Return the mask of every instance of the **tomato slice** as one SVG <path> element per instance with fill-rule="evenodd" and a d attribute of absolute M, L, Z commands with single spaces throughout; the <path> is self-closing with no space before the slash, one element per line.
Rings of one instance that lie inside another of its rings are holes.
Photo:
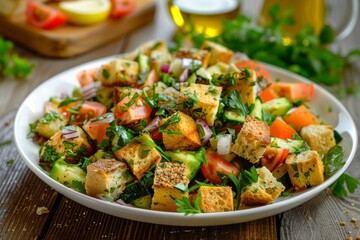
<path fill-rule="evenodd" d="M 116 105 L 113 110 L 115 118 L 121 120 L 123 123 L 128 124 L 136 122 L 140 120 L 145 119 L 149 117 L 151 113 L 151 108 L 147 105 L 145 104 L 144 100 L 140 97 L 138 97 L 130 107 L 126 105 L 128 105 L 131 99 L 127 96 Z"/>
<path fill-rule="evenodd" d="M 296 101 L 303 100 L 309 100 L 313 97 L 315 93 L 314 84 L 310 83 L 283 83 L 277 82 L 272 85 L 275 92 L 281 97 L 285 97 L 294 102 Z"/>
<path fill-rule="evenodd" d="M 269 169 L 271 172 L 283 163 L 287 156 L 289 152 L 289 149 L 282 148 L 278 148 L 268 147 L 265 152 L 261 159 L 261 164 Z"/>
<path fill-rule="evenodd" d="M 111 124 L 103 121 L 88 121 L 83 127 L 83 128 L 90 137 L 91 139 L 96 140 L 99 145 L 103 140 L 104 140 L 107 138 L 106 134 L 106 130 L 110 125 Z"/>
<path fill-rule="evenodd" d="M 152 133 L 151 131 L 151 135 L 152 139 L 153 139 L 160 142 L 164 139 L 163 138 L 162 134 L 159 130 L 159 128 L 155 129 Z"/>
<path fill-rule="evenodd" d="M 271 82 L 271 78 L 270 75 L 266 69 L 259 63 L 255 61 L 251 60 L 247 60 L 245 61 L 238 61 L 234 63 L 236 67 L 240 69 L 247 68 L 254 70 L 256 72 L 256 76 L 257 78 L 262 77 L 268 82 Z"/>
<path fill-rule="evenodd" d="M 270 135 L 271 137 L 275 137 L 287 140 L 288 139 L 293 139 L 294 134 L 298 133 L 296 131 L 296 130 L 289 125 L 283 121 L 277 118 L 276 118 L 270 127 Z"/>
<path fill-rule="evenodd" d="M 106 113 L 107 111 L 107 107 L 100 103 L 92 101 L 86 101 L 81 105 L 79 107 L 75 106 L 75 108 L 78 108 L 78 112 L 72 115 L 73 119 L 72 124 L 81 126 L 85 120 L 86 120 L 98 117 Z"/>
<path fill-rule="evenodd" d="M 274 99 L 278 97 L 277 96 L 274 90 L 274 86 L 273 84 L 269 86 L 261 91 L 260 90 L 259 96 L 262 102 L 264 103 L 266 102 Z"/>
<path fill-rule="evenodd" d="M 27 22 L 33 26 L 44 29 L 53 29 L 61 26 L 67 22 L 67 16 L 63 13 L 60 11 L 56 9 L 41 3 L 33 0 L 29 0 L 27 3 L 26 14 L 26 18 Z"/>
<path fill-rule="evenodd" d="M 232 173 L 236 176 L 239 174 L 239 168 L 236 166 L 230 163 L 225 160 L 214 151 L 210 148 L 206 150 L 206 155 L 207 165 L 206 163 L 202 163 L 201 168 L 201 170 L 205 178 L 209 180 L 211 183 L 216 184 L 220 184 L 221 182 L 221 178 L 218 173 L 226 175 Z"/>
<path fill-rule="evenodd" d="M 136 0 L 111 0 L 112 5 L 111 16 L 111 17 L 116 18 L 123 17 L 129 14 L 135 10 L 136 6 Z"/>

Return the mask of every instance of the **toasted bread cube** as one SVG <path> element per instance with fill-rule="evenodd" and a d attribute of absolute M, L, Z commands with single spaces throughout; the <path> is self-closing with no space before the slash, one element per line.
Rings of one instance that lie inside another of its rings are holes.
<path fill-rule="evenodd" d="M 198 190 L 198 194 L 201 194 L 200 207 L 201 211 L 206 213 L 215 212 L 220 212 L 233 211 L 234 209 L 233 199 L 233 195 L 231 187 L 227 186 L 220 187 L 216 186 L 201 186 Z"/>
<path fill-rule="evenodd" d="M 200 136 L 199 135 L 196 124 L 193 118 L 184 113 L 180 112 L 177 112 L 167 118 L 162 120 L 161 127 L 165 128 L 164 129 L 163 134 L 163 142 L 167 150 L 173 150 L 173 151 L 178 149 L 183 150 L 195 150 L 201 146 Z"/>
<path fill-rule="evenodd" d="M 209 51 L 210 52 L 210 56 L 209 65 L 213 65 L 219 62 L 221 62 L 228 63 L 233 55 L 235 53 L 229 49 L 217 43 L 209 41 L 205 41 L 201 47 L 201 49 L 204 49 Z"/>
<path fill-rule="evenodd" d="M 180 93 L 178 103 L 187 103 L 192 95 L 193 96 L 197 97 L 198 101 L 189 109 L 195 118 L 200 118 L 205 120 L 209 126 L 213 126 L 218 109 L 220 101 L 220 96 L 222 91 L 222 87 L 192 83 L 191 84 L 185 83 L 180 83 Z"/>
<path fill-rule="evenodd" d="M 231 151 L 240 156 L 248 160 L 252 163 L 257 163 L 260 159 L 271 142 L 270 131 L 269 126 L 265 122 L 258 120 L 252 116 L 247 116 L 245 120 L 244 124 L 238 134 L 234 144 L 231 148 Z"/>
<path fill-rule="evenodd" d="M 308 150 L 297 155 L 293 154 L 288 155 L 285 161 L 286 167 L 291 181 L 296 191 L 302 190 L 307 188 L 308 186 L 312 186 L 321 184 L 324 180 L 324 166 L 321 158 L 318 152 L 314 150 Z"/>
<path fill-rule="evenodd" d="M 306 141 L 311 148 L 312 149 L 317 151 L 321 154 L 325 155 L 330 149 L 331 148 L 336 145 L 336 141 L 334 135 L 334 130 L 333 126 L 329 125 L 310 125 L 302 128 L 300 132 L 301 137 Z"/>
<path fill-rule="evenodd" d="M 130 99 L 136 94 L 138 94 L 140 96 L 142 96 L 143 95 L 142 90 L 136 88 L 128 87 L 121 87 L 115 86 L 113 89 L 114 102 L 115 104 L 119 102 L 125 98 L 125 97 L 129 97 Z"/>
<path fill-rule="evenodd" d="M 249 69 L 244 69 L 239 72 L 235 73 L 234 74 L 233 76 L 235 80 L 235 85 L 228 87 L 229 90 L 237 90 L 240 94 L 241 97 L 244 104 L 248 104 L 250 107 L 250 105 L 255 103 L 256 95 L 256 80 L 257 82 L 255 70 Z"/>
<path fill-rule="evenodd" d="M 241 195 L 241 204 L 247 206 L 264 205 L 268 204 L 272 202 L 279 197 L 281 193 L 285 190 L 285 186 L 280 182 L 279 183 L 269 170 L 265 166 L 260 168 L 256 169 L 258 174 L 258 181 L 245 188 Z"/>
<path fill-rule="evenodd" d="M 149 135 L 145 134 L 135 139 L 131 142 L 119 150 L 114 152 L 115 157 L 119 160 L 125 161 L 129 166 L 132 172 L 136 177 L 139 181 L 143 177 L 148 170 L 152 164 L 156 164 L 160 162 L 161 156 L 157 150 L 152 146 L 153 142 Z"/>
<path fill-rule="evenodd" d="M 59 131 L 61 127 L 66 125 L 68 123 L 68 119 L 63 115 L 59 112 L 55 110 L 48 110 L 44 115 L 37 123 L 35 129 L 36 132 L 40 135 L 46 137 L 44 138 L 48 138 L 52 137 L 55 133 Z"/>
<path fill-rule="evenodd" d="M 120 194 L 124 191 L 126 184 L 133 179 L 133 178 L 127 166 L 124 162 L 118 161 L 114 159 L 101 159 L 87 166 L 87 174 L 85 180 L 85 188 L 88 195 L 96 197 L 102 196 L 106 196 L 111 198 L 115 200 L 119 198 Z"/>
<path fill-rule="evenodd" d="M 170 63 L 172 60 L 172 55 L 169 53 L 157 50 L 155 50 L 151 52 L 150 57 L 151 65 L 159 74 L 162 73 L 161 70 L 162 65 L 165 64 L 170 64 Z"/>
<path fill-rule="evenodd" d="M 145 43 L 140 46 L 133 51 L 129 53 L 122 55 L 121 56 L 122 59 L 133 60 L 134 60 L 141 54 L 148 56 L 150 56 L 151 52 L 154 51 L 159 51 L 165 53 L 163 54 L 168 53 L 168 48 L 166 42 L 161 40 L 153 40 Z"/>
<path fill-rule="evenodd" d="M 176 58 L 178 58 L 182 59 L 187 58 L 191 59 L 200 60 L 202 63 L 202 67 L 206 68 L 208 66 L 210 58 L 210 52 L 206 50 L 201 50 L 190 48 L 182 48 L 178 50 L 176 54 Z"/>
<path fill-rule="evenodd" d="M 139 70 L 139 66 L 137 62 L 129 60 L 121 59 L 116 59 L 111 61 L 107 64 L 101 66 L 101 75 L 100 79 L 103 86 L 107 87 L 118 86 L 135 86 L 137 82 L 137 78 Z"/>
<path fill-rule="evenodd" d="M 154 182 L 153 186 L 154 192 L 154 196 L 153 194 L 151 209 L 155 210 L 176 212 L 177 207 L 174 199 L 180 199 L 184 197 L 188 197 L 188 193 L 183 192 L 176 186 L 188 187 L 189 181 L 186 175 L 186 167 L 183 163 L 164 162 L 158 164 L 155 170 Z"/>
<path fill-rule="evenodd" d="M 71 139 L 66 139 L 63 134 L 60 130 L 53 135 L 42 147 L 40 151 L 40 163 L 51 163 L 57 160 L 60 156 L 65 156 L 65 161 L 68 163 L 75 164 L 79 162 L 82 157 L 90 157 L 94 152 L 94 148 L 90 143 L 85 132 L 80 127 L 76 126 L 71 126 L 75 128 L 79 136 L 75 138 Z"/>

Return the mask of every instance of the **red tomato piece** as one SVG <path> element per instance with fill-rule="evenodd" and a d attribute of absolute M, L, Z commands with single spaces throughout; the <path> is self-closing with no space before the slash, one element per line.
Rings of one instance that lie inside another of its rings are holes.
<path fill-rule="evenodd" d="M 256 73 L 256 77 L 258 78 L 262 76 L 267 82 L 271 82 L 271 78 L 270 75 L 266 69 L 259 63 L 255 61 L 251 60 L 248 60 L 244 61 L 240 61 L 233 63 L 237 66 L 236 67 L 240 69 L 247 68 L 254 70 Z"/>
<path fill-rule="evenodd" d="M 151 108 L 147 105 L 145 103 L 143 99 L 139 97 L 134 102 L 131 106 L 127 106 L 131 99 L 127 96 L 114 107 L 114 114 L 115 118 L 121 120 L 123 123 L 128 124 L 136 122 L 140 120 L 145 119 L 149 117 L 151 113 Z"/>
<path fill-rule="evenodd" d="M 90 137 L 91 139 L 96 140 L 99 145 L 103 140 L 104 140 L 107 138 L 106 134 L 106 130 L 110 125 L 110 123 L 107 123 L 103 121 L 88 121 L 83 127 L 83 128 Z"/>
<path fill-rule="evenodd" d="M 83 87 L 89 85 L 89 84 L 94 82 L 97 78 L 97 69 L 95 68 L 91 69 L 87 69 L 79 72 L 76 76 L 79 82 L 81 87 Z"/>
<path fill-rule="evenodd" d="M 277 96 L 274 90 L 274 88 L 273 84 L 269 86 L 261 91 L 260 90 L 259 96 L 262 102 L 264 103 L 266 102 L 274 99 L 278 97 Z"/>
<path fill-rule="evenodd" d="M 154 83 L 158 82 L 159 78 L 158 74 L 155 69 L 152 69 L 149 73 L 144 83 L 141 87 L 142 90 L 145 86 L 150 86 L 150 87 L 154 85 Z"/>
<path fill-rule="evenodd" d="M 129 14 L 135 10 L 136 6 L 136 0 L 111 0 L 112 5 L 111 16 L 111 17 L 116 18 L 123 17 Z"/>
<path fill-rule="evenodd" d="M 287 140 L 288 139 L 293 139 L 294 134 L 296 134 L 297 133 L 295 129 L 294 129 L 289 125 L 283 121 L 277 118 L 276 118 L 270 127 L 270 135 L 271 137 L 275 137 Z"/>
<path fill-rule="evenodd" d="M 269 169 L 271 172 L 283 163 L 287 156 L 289 152 L 289 149 L 282 148 L 278 148 L 268 147 L 265 152 L 261 159 L 261 164 Z"/>
<path fill-rule="evenodd" d="M 302 127 L 307 126 L 313 124 L 320 124 L 321 122 L 306 106 L 302 105 L 301 105 L 293 111 L 283 116 L 284 121 L 288 124 L 295 127 L 295 128 L 299 132 Z"/>
<path fill-rule="evenodd" d="M 285 97 L 289 99 L 290 101 L 309 100 L 314 96 L 315 92 L 314 88 L 314 84 L 310 83 L 283 83 L 277 82 L 273 84 L 274 88 L 274 91 L 281 97 Z"/>
<path fill-rule="evenodd" d="M 226 175 L 232 173 L 236 176 L 239 174 L 239 168 L 236 166 L 230 163 L 225 160 L 214 151 L 210 148 L 206 150 L 206 156 L 207 164 L 203 163 L 202 162 L 201 169 L 201 170 L 205 178 L 209 180 L 211 183 L 216 184 L 220 184 L 221 182 L 221 178 L 218 173 Z"/>
<path fill-rule="evenodd" d="M 152 132 L 151 131 L 151 135 L 152 139 L 153 139 L 160 142 L 164 139 L 163 138 L 162 133 L 160 132 L 158 128 L 156 129 Z"/>
<path fill-rule="evenodd" d="M 30 0 L 29 0 L 27 4 L 26 13 L 26 19 L 28 23 L 36 27 L 44 29 L 53 29 L 59 27 L 63 25 L 67 22 L 67 16 L 63 13 L 60 11 L 56 9 L 36 1 Z"/>
<path fill-rule="evenodd" d="M 106 113 L 107 111 L 107 107 L 100 103 L 92 101 L 86 101 L 81 105 L 79 107 L 78 112 L 77 114 L 73 114 L 74 118 L 74 121 L 71 123 L 77 125 L 82 125 L 84 121 L 90 119 L 98 117 Z"/>

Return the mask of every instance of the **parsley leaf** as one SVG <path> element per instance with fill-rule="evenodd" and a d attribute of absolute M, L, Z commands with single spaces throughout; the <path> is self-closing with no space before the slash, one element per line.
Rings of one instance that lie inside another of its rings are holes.
<path fill-rule="evenodd" d="M 86 194 L 86 189 L 85 191 L 84 183 L 80 181 L 77 180 L 73 180 L 72 182 L 72 186 L 76 189 L 81 193 Z"/>
<path fill-rule="evenodd" d="M 195 199 L 193 201 L 194 205 L 193 207 L 188 197 L 184 197 L 180 199 L 175 199 L 175 202 L 178 207 L 177 210 L 178 212 L 183 213 L 184 213 L 186 217 L 187 215 L 192 214 L 201 213 L 200 206 L 201 194 L 199 193 L 197 193 L 197 195 Z"/>
<path fill-rule="evenodd" d="M 338 170 L 342 167 L 343 167 L 345 163 L 343 160 L 344 155 L 344 151 L 342 147 L 340 145 L 336 145 L 330 149 L 325 155 L 323 158 L 324 168 L 324 173 L 326 177 L 330 177 L 331 176 Z"/>
<path fill-rule="evenodd" d="M 338 197 L 342 198 L 347 196 L 348 194 L 348 190 L 350 193 L 354 193 L 357 187 L 360 183 L 359 181 L 351 176 L 344 173 L 329 187 L 332 189 L 332 193 L 337 197 Z"/>

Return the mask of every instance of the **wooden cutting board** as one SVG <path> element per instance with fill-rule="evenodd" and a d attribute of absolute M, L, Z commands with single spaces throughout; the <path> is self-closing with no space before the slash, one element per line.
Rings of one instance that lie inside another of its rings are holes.
<path fill-rule="evenodd" d="M 137 8 L 132 14 L 120 19 L 109 19 L 106 21 L 98 24 L 87 26 L 77 26 L 69 24 L 53 30 L 44 30 L 33 27 L 26 23 L 24 14 L 13 16 L 10 18 L 0 17 L 0 35 L 35 51 L 42 55 L 49 57 L 64 58 L 75 56 L 89 51 L 97 47 L 105 44 L 152 21 L 154 17 L 156 5 L 156 0 L 139 0 L 137 3 Z"/>

